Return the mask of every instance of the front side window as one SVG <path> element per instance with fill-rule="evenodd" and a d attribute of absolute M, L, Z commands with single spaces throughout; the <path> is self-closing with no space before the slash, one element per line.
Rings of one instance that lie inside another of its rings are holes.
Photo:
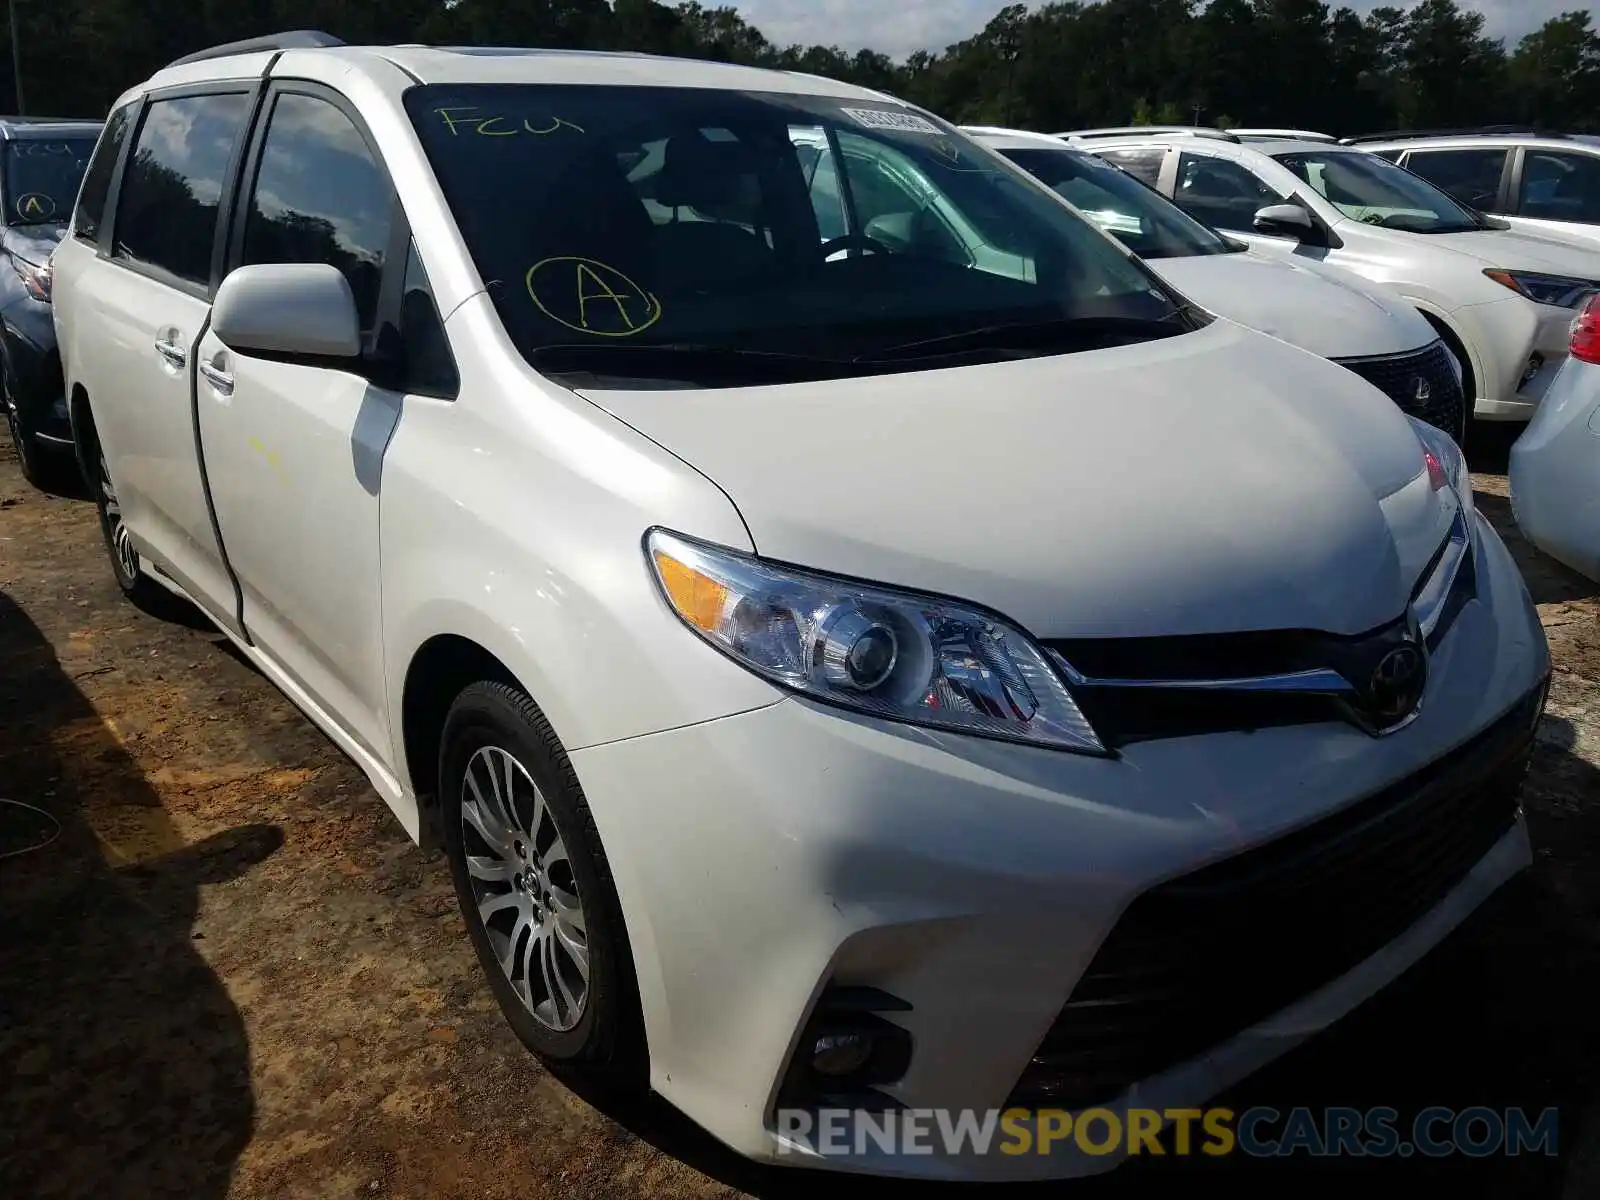
<path fill-rule="evenodd" d="M 386 173 L 351 120 L 337 106 L 317 97 L 295 93 L 278 94 L 268 122 L 245 223 L 242 264 L 283 263 L 330 263 L 338 267 L 351 284 L 363 330 L 370 331 L 374 325 L 384 258 L 393 219 L 393 194 Z"/>
<path fill-rule="evenodd" d="M 113 174 L 130 129 L 137 102 L 132 102 L 113 112 L 108 119 L 86 170 L 74 213 L 73 226 L 74 236 L 88 243 L 97 243 L 107 206 Z"/>
<path fill-rule="evenodd" d="M 209 282 L 219 203 L 227 171 L 248 112 L 249 96 L 241 91 L 153 101 L 147 109 L 121 189 L 114 232 L 114 257 L 157 269 L 183 282 L 203 285 Z"/>
<path fill-rule="evenodd" d="M 1244 248 L 1223 238 L 1191 218 L 1139 180 L 1094 156 L 1064 148 L 1030 147 L 1004 150 L 1000 153 L 1035 176 L 1145 260 L 1227 253 Z"/>
<path fill-rule="evenodd" d="M 1425 179 L 1463 203 L 1478 210 L 1489 211 L 1497 207 L 1502 176 L 1509 150 L 1500 149 L 1461 149 L 1412 152 L 1405 161 L 1405 168 Z"/>
<path fill-rule="evenodd" d="M 1274 155 L 1275 159 L 1337 208 L 1345 217 L 1386 228 L 1429 234 L 1471 231 L 1488 227 L 1473 212 L 1424 179 L 1377 156 L 1358 151 L 1320 152 L 1290 152 Z"/>
<path fill-rule="evenodd" d="M 1255 215 L 1261 208 L 1282 202 L 1287 198 L 1267 185 L 1245 166 L 1229 160 L 1187 153 L 1181 155 L 1178 168 L 1178 180 L 1174 198 L 1178 206 L 1196 220 L 1210 227 L 1246 231 L 1253 230 Z"/>
<path fill-rule="evenodd" d="M 509 336 L 540 369 L 580 358 L 626 378 L 683 379 L 663 371 L 675 355 L 696 378 L 715 378 L 718 364 L 738 363 L 737 382 L 761 382 L 762 366 L 791 378 L 840 377 L 877 371 L 930 354 L 966 353 L 1000 336 L 1010 358 L 1183 333 L 1187 309 L 1150 271 L 959 132 L 918 112 L 883 102 L 720 90 L 600 86 L 430 85 L 409 90 L 405 104 Z"/>
<path fill-rule="evenodd" d="M 5 218 L 8 225 L 64 224 L 69 218 L 87 167 L 95 148 L 95 137 L 19 138 L 4 143 L 3 190 L 6 202 Z"/>
<path fill-rule="evenodd" d="M 1525 155 L 1519 212 L 1524 217 L 1583 223 L 1600 223 L 1600 157 L 1530 150 Z"/>

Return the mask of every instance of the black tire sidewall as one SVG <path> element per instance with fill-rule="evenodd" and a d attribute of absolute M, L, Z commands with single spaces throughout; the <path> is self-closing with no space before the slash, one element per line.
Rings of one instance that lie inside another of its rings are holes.
<path fill-rule="evenodd" d="M 621 911 L 597 833 L 571 767 L 543 716 L 526 696 L 506 684 L 480 683 L 466 688 L 453 704 L 445 723 L 440 747 L 439 825 L 462 914 L 481 966 L 508 1023 L 527 1047 L 552 1065 L 627 1072 L 631 1014 L 636 1011 L 633 977 Z M 539 1023 L 517 997 L 494 955 L 476 905 L 465 864 L 460 814 L 460 791 L 465 768 L 473 753 L 489 744 L 507 750 L 524 768 L 540 790 L 565 843 L 583 909 L 589 953 L 589 994 L 583 1015 L 572 1031 L 554 1031 Z"/>
<path fill-rule="evenodd" d="M 138 601 L 148 597 L 155 585 L 141 573 L 129 578 L 124 572 L 116 552 L 111 521 L 107 511 L 102 479 L 109 469 L 102 461 L 103 457 L 96 433 L 91 426 L 83 431 L 86 482 L 91 487 L 104 545 L 117 585 L 124 594 Z"/>

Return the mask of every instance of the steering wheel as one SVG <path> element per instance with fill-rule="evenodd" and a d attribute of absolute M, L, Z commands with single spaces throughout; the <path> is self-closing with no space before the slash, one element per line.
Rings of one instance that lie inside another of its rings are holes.
<path fill-rule="evenodd" d="M 1362 223 L 1371 224 L 1377 226 L 1383 226 L 1386 219 L 1383 215 L 1376 213 L 1370 212 L 1361 219 Z"/>
<path fill-rule="evenodd" d="M 859 233 L 852 233 L 830 239 L 821 244 L 820 251 L 821 257 L 825 261 L 840 250 L 851 249 L 858 249 L 870 254 L 884 254 L 889 252 L 887 248 L 867 235 Z"/>

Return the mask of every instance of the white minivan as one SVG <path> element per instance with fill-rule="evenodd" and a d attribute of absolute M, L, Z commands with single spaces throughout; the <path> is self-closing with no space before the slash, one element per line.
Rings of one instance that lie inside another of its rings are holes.
<path fill-rule="evenodd" d="M 55 307 L 80 458 L 93 479 L 116 582 L 137 602 L 165 588 L 187 597 L 360 765 L 411 836 L 442 845 L 486 983 L 518 1037 L 552 1064 L 655 1090 L 731 1148 L 760 1160 L 936 1179 L 1044 1178 L 1103 1171 L 1118 1160 L 1060 1138 L 1033 1155 L 985 1153 L 964 1138 L 901 1155 L 902 1142 L 817 1131 L 1020 1107 L 1025 1124 L 1089 1106 L 1167 1110 L 1198 1104 L 1383 988 L 1532 860 L 1518 793 L 1550 675 L 1542 626 L 1507 550 L 1479 513 L 1456 445 L 1339 365 L 1205 311 L 1031 179 L 930 114 L 870 90 L 798 74 L 626 54 L 344 45 L 306 32 L 209 50 L 165 68 L 115 103 L 55 264 Z M 977 263 L 916 209 L 885 239 L 862 224 L 877 183 L 854 167 L 862 147 L 905 156 L 935 201 L 980 230 L 997 257 Z M 822 240 L 796 136 L 836 145 L 849 205 L 844 233 Z"/>

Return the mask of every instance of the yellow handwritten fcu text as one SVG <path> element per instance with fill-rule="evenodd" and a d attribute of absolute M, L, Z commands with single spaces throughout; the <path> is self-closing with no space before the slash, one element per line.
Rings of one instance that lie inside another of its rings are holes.
<path fill-rule="evenodd" d="M 495 137 L 516 136 L 520 134 L 543 136 L 566 130 L 581 134 L 586 132 L 581 126 L 558 116 L 551 117 L 548 124 L 538 125 L 526 118 L 517 123 L 502 115 L 466 115 L 480 112 L 475 106 L 440 107 L 436 111 L 443 120 L 452 135 L 459 136 L 464 128 L 479 136 Z"/>

